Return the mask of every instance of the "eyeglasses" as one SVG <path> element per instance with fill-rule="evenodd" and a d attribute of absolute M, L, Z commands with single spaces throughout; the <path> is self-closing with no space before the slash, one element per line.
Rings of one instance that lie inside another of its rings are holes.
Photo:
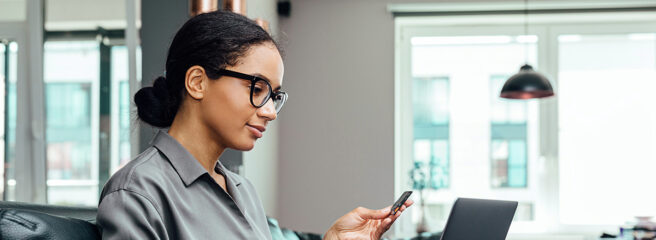
<path fill-rule="evenodd" d="M 267 103 L 269 99 L 272 99 L 275 107 L 276 113 L 279 113 L 282 107 L 288 98 L 288 94 L 281 91 L 273 92 L 271 85 L 268 81 L 260 77 L 250 75 L 229 70 L 225 69 L 218 70 L 218 74 L 224 76 L 228 76 L 251 81 L 250 90 L 250 100 L 252 105 L 257 108 L 261 108 L 263 106 Z"/>

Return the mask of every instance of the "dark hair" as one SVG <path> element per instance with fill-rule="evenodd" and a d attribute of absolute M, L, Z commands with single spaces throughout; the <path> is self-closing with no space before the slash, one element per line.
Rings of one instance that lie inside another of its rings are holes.
<path fill-rule="evenodd" d="M 187 70 L 194 65 L 198 65 L 204 68 L 209 78 L 214 79 L 219 78 L 218 70 L 230 66 L 236 65 L 240 57 L 243 57 L 252 46 L 269 42 L 274 44 L 280 52 L 280 48 L 267 32 L 253 21 L 242 15 L 226 11 L 217 11 L 198 15 L 188 20 L 177 32 L 169 48 L 166 64 L 166 76 L 159 76 L 153 83 L 153 87 L 143 87 L 134 96 L 139 118 L 150 125 L 161 128 L 170 127 L 186 93 L 184 83 Z"/>

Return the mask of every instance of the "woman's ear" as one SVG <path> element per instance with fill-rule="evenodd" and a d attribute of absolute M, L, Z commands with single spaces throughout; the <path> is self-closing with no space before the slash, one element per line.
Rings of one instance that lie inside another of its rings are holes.
<path fill-rule="evenodd" d="M 208 79 L 205 71 L 203 67 L 196 65 L 194 65 L 187 70 L 185 78 L 185 86 L 186 90 L 190 97 L 196 100 L 200 100 L 203 99 L 205 91 L 207 90 L 207 85 Z"/>

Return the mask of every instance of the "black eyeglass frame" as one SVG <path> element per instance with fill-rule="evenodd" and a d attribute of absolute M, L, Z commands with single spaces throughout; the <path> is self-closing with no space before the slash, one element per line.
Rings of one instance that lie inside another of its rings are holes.
<path fill-rule="evenodd" d="M 285 102 L 287 98 L 287 93 L 282 91 L 274 92 L 272 87 L 269 82 L 265 79 L 260 77 L 242 73 L 229 70 L 225 69 L 220 69 L 217 73 L 221 76 L 228 76 L 251 81 L 250 92 L 250 101 L 252 105 L 256 108 L 260 108 L 264 106 L 270 99 L 274 99 L 279 96 L 282 95 Z M 269 91 L 268 95 L 265 98 L 260 105 L 255 104 L 253 98 L 254 94 L 255 86 L 258 81 L 262 81 L 266 83 L 268 87 Z M 277 111 L 278 113 L 282 108 L 282 104 Z M 284 106 L 284 100 L 283 103 Z"/>

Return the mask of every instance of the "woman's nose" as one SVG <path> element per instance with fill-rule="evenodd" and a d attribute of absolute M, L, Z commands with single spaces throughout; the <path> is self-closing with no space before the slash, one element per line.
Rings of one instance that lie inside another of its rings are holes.
<path fill-rule="evenodd" d="M 276 119 L 277 117 L 277 113 L 274 105 L 273 100 L 269 99 L 265 105 L 259 108 L 257 111 L 258 116 L 266 118 L 271 121 Z"/>

